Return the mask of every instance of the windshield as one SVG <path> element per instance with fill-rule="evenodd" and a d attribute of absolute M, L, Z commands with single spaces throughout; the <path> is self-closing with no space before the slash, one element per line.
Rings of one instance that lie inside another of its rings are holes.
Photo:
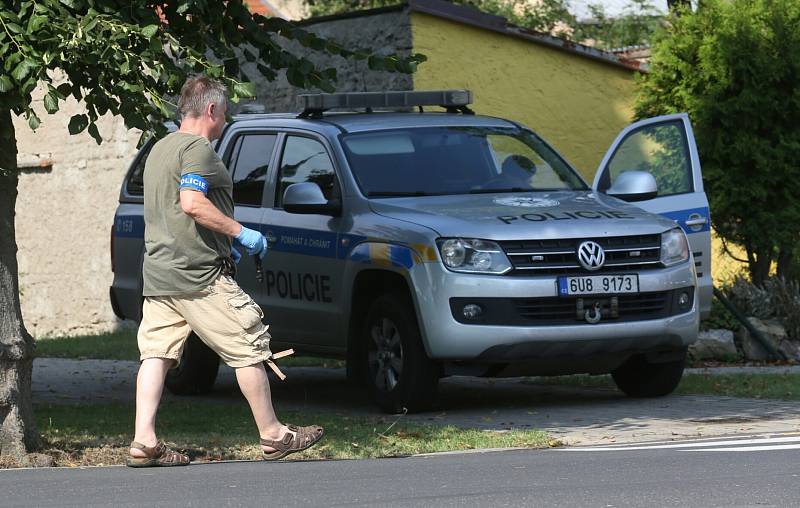
<path fill-rule="evenodd" d="M 532 132 L 511 128 L 473 127 L 431 127 L 376 131 L 343 135 L 342 141 L 348 161 L 362 191 L 369 197 L 440 195 L 558 190 L 586 190 L 587 186 L 569 165 Z"/>

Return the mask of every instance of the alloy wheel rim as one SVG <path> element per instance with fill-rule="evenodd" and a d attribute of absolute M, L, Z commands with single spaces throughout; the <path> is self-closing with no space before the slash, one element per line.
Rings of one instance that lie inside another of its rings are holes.
<path fill-rule="evenodd" d="M 398 385 L 403 369 L 403 351 L 400 333 L 398 328 L 394 322 L 386 317 L 382 317 L 371 325 L 370 330 L 371 346 L 368 353 L 368 358 L 372 380 L 375 387 L 384 392 L 391 392 Z"/>

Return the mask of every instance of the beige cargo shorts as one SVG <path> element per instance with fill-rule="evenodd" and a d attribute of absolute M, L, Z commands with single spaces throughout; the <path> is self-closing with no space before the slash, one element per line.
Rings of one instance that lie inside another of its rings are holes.
<path fill-rule="evenodd" d="M 138 330 L 137 339 L 141 360 L 152 358 L 174 359 L 178 366 L 186 340 L 192 331 L 207 345 L 219 355 L 226 364 L 233 368 L 245 367 L 267 361 L 272 355 L 269 346 L 271 337 L 268 331 L 269 326 L 262 323 L 263 312 L 257 303 L 240 288 L 234 279 L 227 275 L 221 275 L 209 287 L 196 293 L 177 296 L 146 297 L 143 308 L 143 317 Z"/>

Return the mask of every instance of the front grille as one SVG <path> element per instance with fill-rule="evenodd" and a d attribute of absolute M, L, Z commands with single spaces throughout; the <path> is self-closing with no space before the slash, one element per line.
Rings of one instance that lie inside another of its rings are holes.
<path fill-rule="evenodd" d="M 616 316 L 612 315 L 611 306 L 611 298 L 585 297 L 554 297 L 519 299 L 515 299 L 514 302 L 518 315 L 536 325 L 586 323 L 583 312 L 578 317 L 578 301 L 582 300 L 584 309 L 589 310 L 593 307 L 594 303 L 600 301 L 602 309 L 602 322 L 637 321 L 663 318 L 669 316 L 670 292 L 652 292 L 632 295 L 621 295 L 616 297 L 617 303 Z"/>
<path fill-rule="evenodd" d="M 514 268 L 510 274 L 527 276 L 536 275 L 563 275 L 588 272 L 578 263 L 577 248 L 583 241 L 592 240 L 601 245 L 605 251 L 606 259 L 603 268 L 591 273 L 616 273 L 661 268 L 660 255 L 661 236 L 657 234 L 617 237 L 540 240 L 519 240 L 498 242 L 509 258 Z"/>

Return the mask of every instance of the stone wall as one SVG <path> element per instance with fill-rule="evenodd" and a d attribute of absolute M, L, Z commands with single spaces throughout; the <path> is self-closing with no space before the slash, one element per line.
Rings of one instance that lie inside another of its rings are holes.
<path fill-rule="evenodd" d="M 407 11 L 395 11 L 385 13 L 348 19 L 342 19 L 306 25 L 302 27 L 324 38 L 333 40 L 347 48 L 378 48 L 382 54 L 410 55 L 412 48 L 411 21 Z M 286 49 L 297 55 L 303 54 L 320 69 L 335 67 L 338 75 L 337 92 L 401 90 L 413 90 L 413 80 L 411 75 L 373 71 L 369 70 L 366 61 L 347 60 L 338 56 L 334 57 L 313 52 L 295 42 L 284 44 Z M 287 82 L 285 72 L 281 72 L 275 81 L 259 83 L 257 87 L 257 102 L 264 105 L 268 112 L 298 111 L 301 109 L 297 100 L 297 95 L 302 93 L 317 92 L 293 88 Z M 258 72 L 246 66 L 252 76 Z"/>
<path fill-rule="evenodd" d="M 67 127 L 70 117 L 85 111 L 72 97 L 55 116 L 44 113 L 39 93 L 35 106 L 43 122 L 35 133 L 30 130 L 23 118 L 14 118 L 19 154 L 18 163 L 26 168 L 20 176 L 16 220 L 22 313 L 27 328 L 36 337 L 67 334 L 98 333 L 113 329 L 119 324 L 109 304 L 108 289 L 112 281 L 109 251 L 110 232 L 122 179 L 133 156 L 140 132 L 127 129 L 120 118 L 105 117 L 97 124 L 104 141 L 99 147 L 87 133 L 70 137 Z"/>

